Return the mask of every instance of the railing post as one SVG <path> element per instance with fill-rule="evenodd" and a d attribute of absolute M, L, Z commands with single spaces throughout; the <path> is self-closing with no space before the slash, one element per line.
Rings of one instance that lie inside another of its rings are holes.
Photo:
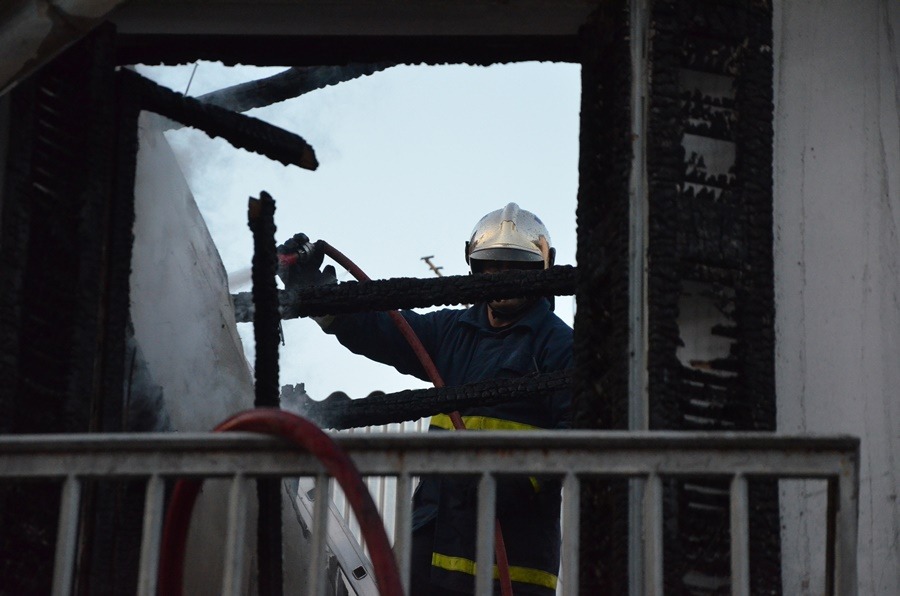
<path fill-rule="evenodd" d="M 411 558 L 411 545 L 412 541 L 411 530 L 411 479 L 408 473 L 402 472 L 397 479 L 395 513 L 395 540 L 394 549 L 401 575 L 401 580 L 405 594 L 409 594 Z"/>
<path fill-rule="evenodd" d="M 663 596 L 663 489 L 661 476 L 652 472 L 645 481 L 644 492 L 643 526 L 644 542 L 643 556 L 644 570 L 644 593 L 649 596 Z"/>
<path fill-rule="evenodd" d="M 562 578 L 563 591 L 567 595 L 577 596 L 579 587 L 580 535 L 580 481 L 577 475 L 570 473 L 565 475 L 563 491 Z"/>
<path fill-rule="evenodd" d="M 855 462 L 847 462 L 837 479 L 828 481 L 837 485 L 837 503 L 834 522 L 836 543 L 834 547 L 835 558 L 834 565 L 835 576 L 834 583 L 839 596 L 855 596 L 858 590 L 857 579 L 857 551 L 858 489 L 859 485 L 858 472 L 858 452 Z"/>
<path fill-rule="evenodd" d="M 74 577 L 74 570 L 75 554 L 77 549 L 79 514 L 81 491 L 81 480 L 74 476 L 68 476 L 63 485 L 61 494 L 59 519 L 54 568 L 53 588 L 52 592 L 54 596 L 67 596 L 72 593 L 72 588 Z"/>
<path fill-rule="evenodd" d="M 331 496 L 329 477 L 324 473 L 319 473 L 316 478 L 313 508 L 313 518 L 311 527 L 312 535 L 312 550 L 308 573 L 310 583 L 308 593 L 314 596 L 325 594 L 326 574 L 326 558 L 325 554 L 326 548 L 328 513 Z"/>
<path fill-rule="evenodd" d="M 149 478 L 146 487 L 138 585 L 138 596 L 156 596 L 157 590 L 158 568 L 163 516 L 165 489 L 164 481 L 159 475 L 155 474 Z"/>
<path fill-rule="evenodd" d="M 243 474 L 238 473 L 233 477 L 230 489 L 223 581 L 221 593 L 227 596 L 244 594 L 244 551 L 247 521 L 247 509 L 249 489 L 247 480 Z"/>
<path fill-rule="evenodd" d="M 494 548 L 495 518 L 496 494 L 496 483 L 494 477 L 488 473 L 481 474 L 478 490 L 477 532 L 476 549 L 476 594 L 492 594 Z"/>
<path fill-rule="evenodd" d="M 730 488 L 730 520 L 731 542 L 731 590 L 732 596 L 750 596 L 749 559 L 749 538 L 747 478 L 739 473 L 732 478 Z"/>

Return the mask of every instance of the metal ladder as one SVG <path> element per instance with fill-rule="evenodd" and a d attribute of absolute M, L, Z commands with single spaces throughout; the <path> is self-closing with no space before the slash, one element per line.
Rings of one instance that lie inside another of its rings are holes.
<path fill-rule="evenodd" d="M 328 551 L 337 563 L 340 573 L 328 580 L 333 581 L 335 594 L 339 594 L 339 582 L 343 581 L 348 589 L 352 590 L 359 596 L 378 596 L 379 593 L 374 580 L 374 574 L 371 563 L 334 501 L 329 501 L 326 542 Z M 315 480 L 311 477 L 284 479 L 284 486 L 297 517 L 306 534 L 315 531 L 313 527 L 313 508 L 316 495 Z"/>

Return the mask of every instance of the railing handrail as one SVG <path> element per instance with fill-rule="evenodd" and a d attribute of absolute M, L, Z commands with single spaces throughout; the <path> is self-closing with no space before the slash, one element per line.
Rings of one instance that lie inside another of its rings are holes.
<path fill-rule="evenodd" d="M 504 459 L 504 472 L 643 475 L 651 471 L 665 475 L 731 475 L 799 477 L 813 478 L 840 475 L 846 463 L 858 460 L 859 438 L 848 436 L 805 436 L 770 433 L 698 433 L 591 431 L 570 430 L 564 431 L 480 431 L 476 433 L 390 433 L 363 435 L 331 433 L 332 437 L 353 459 L 364 475 L 393 475 L 401 471 L 414 474 L 493 471 L 490 465 L 472 462 L 461 468 L 453 465 L 461 455 L 491 450 Z M 23 477 L 108 476 L 187 475 L 210 476 L 230 475 L 236 470 L 251 471 L 250 475 L 291 475 L 316 474 L 321 468 L 314 459 L 277 439 L 249 433 L 138 433 L 11 435 L 0 437 L 0 478 Z M 27 466 L 15 466 L 15 454 L 29 455 Z M 416 452 L 427 453 L 428 463 L 409 456 Z M 603 453 L 602 462 L 585 455 Z M 771 461 L 779 462 L 776 469 L 771 468 Z M 196 457 L 205 454 L 217 457 Z"/>

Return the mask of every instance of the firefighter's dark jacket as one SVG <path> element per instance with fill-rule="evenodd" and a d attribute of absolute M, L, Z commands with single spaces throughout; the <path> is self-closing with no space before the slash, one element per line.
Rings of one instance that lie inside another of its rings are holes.
<path fill-rule="evenodd" d="M 572 329 L 551 311 L 548 300 L 540 299 L 519 322 L 500 330 L 490 327 L 483 302 L 467 309 L 448 309 L 422 314 L 405 310 L 403 314 L 425 346 L 448 387 L 490 379 L 518 377 L 533 372 L 554 372 L 572 367 Z M 560 485 L 558 480 L 519 477 L 497 482 L 497 513 L 502 527 L 515 594 L 554 594 L 559 564 L 560 534 L 559 523 Z M 436 520 L 432 576 L 437 584 L 453 589 L 472 591 L 475 562 L 476 480 L 447 476 L 423 478 L 414 497 L 413 529 Z M 385 313 L 363 313 L 337 317 L 326 330 L 352 351 L 427 381 L 424 371 L 412 351 Z M 571 393 L 565 390 L 540 399 L 473 408 L 460 412 L 468 429 L 500 430 L 557 429 L 568 427 Z M 444 414 L 432 417 L 430 430 L 452 429 L 449 418 Z"/>

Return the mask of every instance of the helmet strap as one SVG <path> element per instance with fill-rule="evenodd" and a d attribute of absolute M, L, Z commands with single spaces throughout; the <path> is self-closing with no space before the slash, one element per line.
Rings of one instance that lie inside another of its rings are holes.
<path fill-rule="evenodd" d="M 540 236 L 538 243 L 544 265 L 544 269 L 550 268 L 553 264 L 553 260 L 555 256 L 555 250 L 550 247 L 545 237 L 544 236 Z"/>

